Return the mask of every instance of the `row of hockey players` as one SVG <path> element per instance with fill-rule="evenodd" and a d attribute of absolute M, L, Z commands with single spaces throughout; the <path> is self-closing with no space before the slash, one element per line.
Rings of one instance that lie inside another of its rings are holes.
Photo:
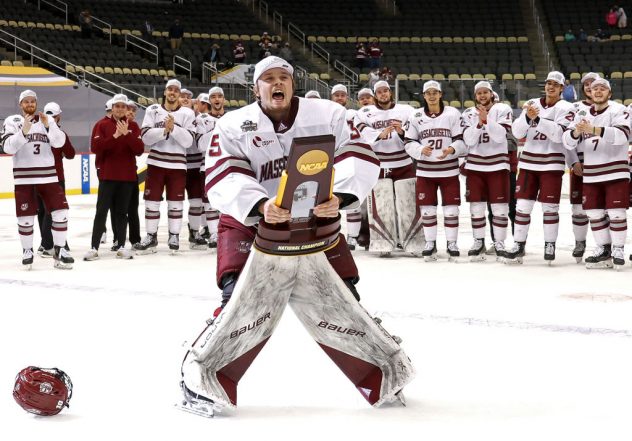
<path fill-rule="evenodd" d="M 443 104 L 441 84 L 435 81 L 425 81 L 422 92 L 425 104 L 419 109 L 395 103 L 388 82 L 376 82 L 373 91 L 364 88 L 358 96 L 373 95 L 375 102 L 356 111 L 348 110 L 348 120 L 355 133 L 372 146 L 381 163 L 380 179 L 367 200 L 370 229 L 370 250 L 386 256 L 398 248 L 436 261 L 437 213 L 438 193 L 441 193 L 448 256 L 453 259 L 461 255 L 457 243 L 461 197 L 459 174 L 466 174 L 466 199 L 469 203 L 474 241 L 468 253 L 471 260 L 483 260 L 485 253 L 486 209 L 490 205 L 493 243 L 490 248 L 502 261 L 522 263 L 533 209 L 537 200 L 543 207 L 544 259 L 549 262 L 555 260 L 555 247 L 559 225 L 559 207 L 564 167 L 571 168 L 571 195 L 573 231 L 576 241 L 573 256 L 580 262 L 585 252 L 587 231 L 590 223 L 597 246 L 592 255 L 586 258 L 587 267 L 620 266 L 625 263 L 626 211 L 630 202 L 630 173 L 628 154 L 631 109 L 611 100 L 610 82 L 591 72 L 582 78 L 585 99 L 574 104 L 562 100 L 561 94 L 565 79 L 562 73 L 554 71 L 548 74 L 544 88 L 544 97 L 528 100 L 519 117 L 514 120 L 511 108 L 497 99 L 489 81 L 479 81 L 474 87 L 476 106 L 461 113 L 455 108 Z M 510 155 L 507 138 L 512 135 L 525 141 L 519 160 L 515 195 L 510 194 Z M 505 243 L 509 221 L 510 203 L 514 196 L 516 201 L 513 248 L 506 249 Z M 347 215 L 351 236 L 357 235 L 360 216 L 358 212 Z M 335 86 L 331 98 L 343 104 L 337 97 L 343 86 Z"/>

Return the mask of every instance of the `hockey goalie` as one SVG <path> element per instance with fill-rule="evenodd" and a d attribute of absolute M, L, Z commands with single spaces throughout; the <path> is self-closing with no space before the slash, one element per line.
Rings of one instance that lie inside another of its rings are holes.
<path fill-rule="evenodd" d="M 340 230 L 340 210 L 356 208 L 375 184 L 379 173 L 379 161 L 368 145 L 351 140 L 344 107 L 330 101 L 294 97 L 293 68 L 285 60 L 271 55 L 256 65 L 253 78 L 257 102 L 226 115 L 218 122 L 207 149 L 205 187 L 212 205 L 222 212 L 218 232 L 217 282 L 222 291 L 222 305 L 186 353 L 182 366 L 183 409 L 210 417 L 216 410 L 236 407 L 238 382 L 271 336 L 288 304 L 315 341 L 343 372 L 372 406 L 402 399 L 402 388 L 414 378 L 414 368 L 399 344 L 361 305 L 354 285 L 358 280 L 358 272 Z"/>

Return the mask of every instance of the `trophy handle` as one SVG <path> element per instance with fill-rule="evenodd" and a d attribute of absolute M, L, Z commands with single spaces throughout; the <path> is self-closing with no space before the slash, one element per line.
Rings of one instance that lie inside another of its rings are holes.
<path fill-rule="evenodd" d="M 283 198 L 288 178 L 287 170 L 283 170 L 282 172 L 281 179 L 277 193 L 277 198 L 276 196 L 275 204 L 277 207 L 281 207 L 281 205 Z M 332 182 L 332 187 L 333 185 L 333 180 Z"/>

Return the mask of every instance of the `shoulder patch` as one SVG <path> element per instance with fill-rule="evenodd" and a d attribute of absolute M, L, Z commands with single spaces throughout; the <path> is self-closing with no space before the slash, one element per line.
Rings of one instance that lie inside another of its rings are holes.
<path fill-rule="evenodd" d="M 242 131 L 242 132 L 255 131 L 257 130 L 258 126 L 257 124 L 249 120 L 245 120 L 240 127 Z"/>
<path fill-rule="evenodd" d="M 19 117 L 15 117 L 13 120 L 13 122 L 20 122 L 21 120 L 21 118 Z"/>
<path fill-rule="evenodd" d="M 368 113 L 370 109 L 367 107 L 365 107 L 360 110 L 366 113 L 367 111 Z"/>
<path fill-rule="evenodd" d="M 159 106 L 158 104 L 154 104 L 149 107 L 150 110 L 154 110 L 160 107 Z"/>
<path fill-rule="evenodd" d="M 419 118 L 422 117 L 422 113 L 420 112 L 416 112 L 414 115 L 415 118 Z"/>

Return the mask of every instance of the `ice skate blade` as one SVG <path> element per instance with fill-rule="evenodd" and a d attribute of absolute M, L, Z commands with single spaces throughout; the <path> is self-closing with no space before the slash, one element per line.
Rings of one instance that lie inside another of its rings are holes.
<path fill-rule="evenodd" d="M 170 249 L 170 255 L 174 256 L 178 254 L 179 254 L 179 249 Z"/>
<path fill-rule="evenodd" d="M 379 255 L 380 258 L 390 258 L 392 256 L 391 252 L 380 252 Z"/>
<path fill-rule="evenodd" d="M 214 410 L 212 406 L 208 406 L 204 405 L 205 406 L 196 407 L 190 403 L 188 403 L 185 399 L 180 402 L 175 404 L 176 408 L 185 412 L 193 414 L 199 416 L 207 418 L 214 418 Z"/>
<path fill-rule="evenodd" d="M 574 256 L 576 260 L 576 263 L 581 264 L 583 260 L 583 256 Z"/>
<path fill-rule="evenodd" d="M 23 268 L 27 271 L 31 271 L 32 269 L 32 264 L 23 264 Z"/>
<path fill-rule="evenodd" d="M 448 262 L 455 263 L 460 263 L 461 261 L 460 256 L 449 256 L 448 258 Z"/>
<path fill-rule="evenodd" d="M 127 260 L 131 260 L 135 257 L 132 255 L 127 256 L 115 255 L 116 259 Z"/>
<path fill-rule="evenodd" d="M 523 264 L 523 258 L 521 257 L 517 257 L 513 259 L 509 258 L 505 258 L 504 263 L 508 265 L 521 264 Z"/>
<path fill-rule="evenodd" d="M 624 267 L 624 265 L 618 264 L 614 265 L 615 272 L 616 271 L 622 271 Z"/>
<path fill-rule="evenodd" d="M 399 392 L 395 394 L 395 397 L 398 399 L 402 406 L 406 407 L 406 400 L 402 390 L 399 391 Z"/>
<path fill-rule="evenodd" d="M 598 262 L 594 263 L 586 263 L 585 265 L 587 269 L 610 269 L 614 266 L 611 260 L 607 260 L 607 261 Z"/>
<path fill-rule="evenodd" d="M 54 268 L 64 270 L 69 270 L 73 268 L 72 264 L 67 264 L 60 262 L 56 261 L 54 265 Z"/>
<path fill-rule="evenodd" d="M 425 256 L 423 257 L 425 262 L 435 262 L 437 261 L 437 257 L 436 254 L 434 254 L 430 256 Z"/>
<path fill-rule="evenodd" d="M 545 260 L 545 261 L 548 266 L 552 266 L 554 261 L 552 260 Z"/>
<path fill-rule="evenodd" d="M 470 258 L 470 262 L 482 262 L 486 260 L 486 256 L 484 254 L 480 254 L 480 255 L 473 256 L 469 256 Z"/>
<path fill-rule="evenodd" d="M 202 251 L 208 249 L 208 245 L 206 244 L 190 244 L 189 247 L 192 250 L 197 250 Z"/>
<path fill-rule="evenodd" d="M 143 250 L 135 250 L 135 254 L 138 255 L 147 255 L 156 253 L 157 251 L 155 247 L 154 247 Z"/>

